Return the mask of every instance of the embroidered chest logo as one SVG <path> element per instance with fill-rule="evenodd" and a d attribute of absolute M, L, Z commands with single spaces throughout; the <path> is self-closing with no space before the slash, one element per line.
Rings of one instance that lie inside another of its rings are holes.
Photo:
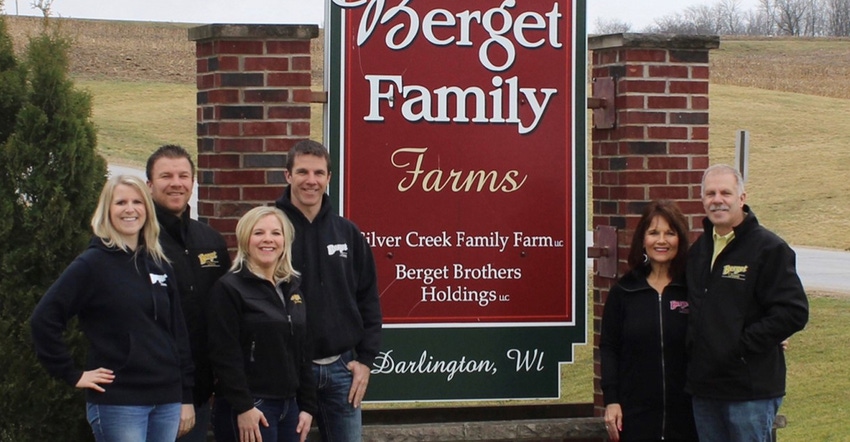
<path fill-rule="evenodd" d="M 211 252 L 199 254 L 198 256 L 201 268 L 215 268 L 220 267 L 218 256 L 216 251 Z"/>
<path fill-rule="evenodd" d="M 725 278 L 738 280 L 742 281 L 746 281 L 746 274 L 748 270 L 748 266 L 744 265 L 742 266 L 728 265 L 724 265 L 722 271 L 722 277 Z"/>
<path fill-rule="evenodd" d="M 293 294 L 290 298 L 291 302 L 294 304 L 301 304 L 304 302 L 299 294 Z"/>
<path fill-rule="evenodd" d="M 689 303 L 686 301 L 671 300 L 670 303 L 670 310 L 678 312 L 678 313 L 687 314 L 689 313 Z"/>
<path fill-rule="evenodd" d="M 348 248 L 347 244 L 343 243 L 341 244 L 331 244 L 327 245 L 328 256 L 332 256 L 337 255 L 343 258 L 347 258 L 348 254 Z"/>
<path fill-rule="evenodd" d="M 165 287 L 167 287 L 167 275 L 163 274 L 155 274 L 151 273 L 149 274 L 151 281 L 152 285 L 159 285 Z"/>

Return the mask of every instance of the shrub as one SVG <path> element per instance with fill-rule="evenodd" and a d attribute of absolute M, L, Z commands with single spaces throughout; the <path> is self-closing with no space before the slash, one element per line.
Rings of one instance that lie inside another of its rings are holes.
<path fill-rule="evenodd" d="M 4 354 L 0 369 L 0 441 L 92 440 L 91 432 L 85 419 L 83 394 L 62 382 L 51 379 L 36 360 L 29 333 L 29 317 L 41 296 L 64 269 L 85 247 L 90 236 L 89 221 L 106 176 L 106 163 L 96 152 L 96 131 L 91 119 L 91 96 L 76 89 L 68 76 L 68 51 L 71 44 L 55 29 L 51 30 L 47 19 L 41 34 L 30 39 L 24 62 L 18 63 L 12 50 L 4 16 L 0 15 L 0 245 L 0 348 Z M 72 329 L 67 336 L 73 355 L 82 367 L 84 344 L 80 333 Z"/>

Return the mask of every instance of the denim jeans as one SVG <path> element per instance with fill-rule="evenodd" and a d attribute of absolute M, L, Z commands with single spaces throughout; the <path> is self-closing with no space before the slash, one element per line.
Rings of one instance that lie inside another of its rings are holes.
<path fill-rule="evenodd" d="M 699 438 L 701 442 L 770 442 L 771 433 L 774 420 L 782 401 L 782 397 L 772 399 L 749 401 L 726 401 L 695 397 L 693 397 L 693 410 Z"/>
<path fill-rule="evenodd" d="M 155 405 L 110 405 L 87 403 L 87 419 L 91 426 L 97 442 L 173 442 L 176 438 L 179 426 L 181 407 L 181 403 L 174 403 Z"/>
<path fill-rule="evenodd" d="M 177 439 L 178 442 L 206 442 L 208 433 L 210 428 L 211 410 L 211 406 L 209 401 L 207 401 L 202 404 L 195 407 L 195 425 L 188 433 Z"/>
<path fill-rule="evenodd" d="M 270 427 L 259 426 L 263 442 L 300 442 L 300 434 L 296 432 L 300 410 L 294 397 L 289 399 L 255 399 L 254 406 L 263 413 Z M 233 411 L 228 401 L 218 396 L 214 401 L 213 418 L 214 434 L 217 442 L 239 442 L 239 432 L 237 420 L 237 414 Z"/>
<path fill-rule="evenodd" d="M 361 409 L 355 407 L 348 402 L 348 395 L 352 384 L 353 374 L 348 370 L 347 365 L 352 359 L 352 352 L 346 352 L 336 362 L 326 365 L 313 364 L 313 369 L 318 388 L 318 416 L 315 417 L 323 442 L 360 442 L 362 430 Z"/>

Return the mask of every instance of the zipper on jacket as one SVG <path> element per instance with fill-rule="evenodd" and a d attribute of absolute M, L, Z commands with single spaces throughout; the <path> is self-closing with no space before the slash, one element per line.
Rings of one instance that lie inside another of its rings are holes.
<path fill-rule="evenodd" d="M 250 362 L 255 362 L 255 358 L 254 356 L 256 344 L 256 340 L 252 340 L 250 354 L 250 359 L 249 357 Z"/>
<path fill-rule="evenodd" d="M 661 365 L 662 397 L 662 413 L 661 440 L 665 440 L 667 416 L 666 413 L 667 409 L 666 405 L 667 399 L 665 351 L 664 340 L 663 300 L 663 293 L 658 296 L 659 329 L 661 354 Z"/>
<path fill-rule="evenodd" d="M 287 314 L 287 319 L 289 327 L 290 335 L 293 336 L 294 336 L 293 324 L 292 323 L 291 315 Z"/>

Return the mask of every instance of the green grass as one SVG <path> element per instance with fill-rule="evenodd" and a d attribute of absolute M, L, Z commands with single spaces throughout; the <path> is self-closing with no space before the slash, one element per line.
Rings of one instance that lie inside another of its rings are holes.
<path fill-rule="evenodd" d="M 75 84 L 79 89 L 88 91 L 93 97 L 93 119 L 98 129 L 98 150 L 110 163 L 142 168 L 151 152 L 163 144 L 178 144 L 197 155 L 196 116 L 196 85 L 168 83 L 76 80 Z M 322 113 L 320 104 L 313 104 L 310 139 L 322 141 Z"/>
<path fill-rule="evenodd" d="M 781 441 L 850 441 L 850 355 L 847 344 L 847 338 L 850 334 L 850 298 L 810 297 L 810 319 L 806 329 L 792 337 L 787 355 L 788 377 L 787 395 L 780 410 L 788 418 L 788 427 L 777 432 Z"/>
<path fill-rule="evenodd" d="M 179 144 L 196 153 L 196 139 L 195 86 L 182 84 L 135 82 L 101 81 L 76 81 L 78 88 L 89 91 L 93 96 L 93 119 L 98 129 L 98 150 L 111 163 L 139 167 L 143 167 L 149 154 L 162 144 Z"/>

